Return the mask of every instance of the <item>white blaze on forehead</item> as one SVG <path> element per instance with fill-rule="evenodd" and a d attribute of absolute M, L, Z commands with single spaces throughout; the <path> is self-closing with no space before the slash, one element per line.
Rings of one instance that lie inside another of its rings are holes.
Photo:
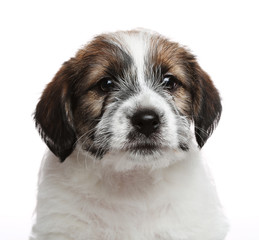
<path fill-rule="evenodd" d="M 144 72 L 145 66 L 145 59 L 149 49 L 150 43 L 150 36 L 148 33 L 142 32 L 132 32 L 130 33 L 123 33 L 119 34 L 119 38 L 123 47 L 125 47 L 132 58 L 134 63 L 134 65 L 137 69 L 137 80 L 139 81 L 140 85 L 141 86 L 145 85 Z"/>

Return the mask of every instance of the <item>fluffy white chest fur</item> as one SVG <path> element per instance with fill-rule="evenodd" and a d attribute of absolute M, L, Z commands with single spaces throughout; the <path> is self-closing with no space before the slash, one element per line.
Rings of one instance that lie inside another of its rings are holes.
<path fill-rule="evenodd" d="M 227 229 L 227 225 L 216 193 L 214 184 L 209 172 L 201 158 L 199 152 L 194 151 L 185 156 L 182 160 L 167 168 L 151 170 L 133 170 L 116 174 L 100 162 L 93 163 L 91 158 L 87 159 L 83 156 L 72 154 L 64 163 L 60 163 L 52 153 L 48 152 L 44 158 L 40 172 L 38 203 L 36 211 L 38 223 L 34 229 L 38 236 L 30 239 L 47 240 L 122 240 L 220 240 L 224 239 Z"/>
<path fill-rule="evenodd" d="M 216 127 L 221 115 L 221 104 L 219 94 L 207 73 L 203 71 L 192 54 L 178 44 L 170 41 L 158 34 L 146 31 L 130 31 L 100 35 L 82 49 L 72 58 L 64 64 L 44 91 L 35 111 L 35 122 L 41 136 L 49 148 L 43 160 L 40 170 L 35 224 L 32 231 L 31 240 L 223 240 L 227 231 L 227 224 L 218 199 L 214 184 L 205 163 L 201 158 L 199 152 Z"/>

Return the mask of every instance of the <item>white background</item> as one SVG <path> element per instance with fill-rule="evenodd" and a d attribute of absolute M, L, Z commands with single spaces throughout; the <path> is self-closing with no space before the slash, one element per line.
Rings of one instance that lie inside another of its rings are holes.
<path fill-rule="evenodd" d="M 74 52 L 98 33 L 142 27 L 154 30 L 189 47 L 198 57 L 200 64 L 211 76 L 221 93 L 223 101 L 223 115 L 218 127 L 203 149 L 213 172 L 221 199 L 231 223 L 231 230 L 226 240 L 259 240 L 259 158 L 258 154 L 259 142 L 259 131 L 258 127 L 259 117 L 259 46 L 259 15 L 256 1 L 218 1 L 171 1 L 161 0 L 103 1 L 99 0 L 85 1 L 10 1 L 0 2 L 0 122 L 0 228 L 0 239 L 5 240 L 27 239 L 30 229 L 32 215 L 35 204 L 37 173 L 45 147 L 34 127 L 32 113 L 44 87 L 52 78 L 63 62 L 73 56 Z"/>

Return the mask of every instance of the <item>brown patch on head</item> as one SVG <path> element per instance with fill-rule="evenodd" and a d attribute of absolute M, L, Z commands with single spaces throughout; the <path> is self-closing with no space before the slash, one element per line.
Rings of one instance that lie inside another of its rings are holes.
<path fill-rule="evenodd" d="M 102 78 L 106 76 L 110 76 L 116 78 L 121 77 L 119 78 L 124 78 L 124 71 L 128 69 L 131 63 L 131 59 L 129 55 L 121 48 L 117 40 L 111 35 L 100 35 L 82 49 L 76 54 L 75 60 L 77 65 L 84 69 L 84 77 L 87 78 L 87 81 L 82 81 L 82 84 L 85 84 L 84 87 L 86 89 L 95 84 Z"/>
<path fill-rule="evenodd" d="M 74 123 L 76 127 L 77 136 L 80 138 L 83 137 L 83 141 L 87 144 L 92 144 L 92 143 L 94 136 L 94 129 L 100 118 L 102 114 L 104 102 L 105 100 L 105 95 L 101 94 L 98 94 L 98 92 L 94 90 L 88 90 L 84 95 L 77 99 L 77 103 L 74 109 L 73 116 L 74 114 Z"/>
<path fill-rule="evenodd" d="M 191 100 L 192 98 L 190 93 L 182 87 L 180 87 L 175 91 L 174 95 L 174 99 L 173 97 L 176 106 L 178 110 L 179 110 L 181 114 L 190 118 L 191 104 Z"/>
<path fill-rule="evenodd" d="M 81 67 L 80 71 L 84 73 L 80 80 L 75 85 L 74 113 L 74 121 L 79 138 L 84 135 L 87 136 L 89 135 L 88 139 L 84 138 L 84 141 L 92 141 L 94 132 L 93 129 L 100 119 L 105 107 L 109 101 L 106 94 L 100 90 L 99 84 L 100 80 L 107 77 L 117 81 L 126 77 L 124 75 L 127 70 L 131 68 L 132 61 L 130 57 L 120 46 L 117 40 L 111 35 L 102 35 L 97 37 L 84 48 L 77 53 L 75 59 L 77 65 Z"/>
<path fill-rule="evenodd" d="M 173 92 L 173 99 L 178 110 L 181 114 L 187 116 L 188 118 L 192 118 L 192 105 L 191 107 L 192 97 L 190 91 L 192 84 L 189 78 L 188 64 L 195 61 L 195 57 L 187 51 L 177 43 L 171 42 L 164 38 L 159 35 L 156 35 L 151 38 L 151 45 L 150 49 L 151 55 L 151 64 L 153 67 L 153 71 L 159 74 L 161 79 L 167 74 L 171 74 L 177 78 L 180 84 L 176 91 Z"/>
<path fill-rule="evenodd" d="M 105 107 L 106 94 L 100 90 L 98 83 L 102 78 L 107 77 L 114 79 L 124 78 L 125 71 L 131 67 L 131 59 L 127 53 L 121 49 L 116 39 L 109 35 L 101 35 L 96 38 L 77 53 L 75 57 L 64 63 L 52 81 L 43 92 L 41 99 L 37 106 L 35 114 L 36 125 L 42 137 L 52 152 L 58 156 L 63 161 L 73 151 L 76 141 L 84 135 L 84 141 L 92 145 L 94 137 L 94 129 L 100 119 Z"/>
<path fill-rule="evenodd" d="M 194 55 L 193 55 L 177 43 L 171 42 L 159 35 L 153 35 L 150 48 L 152 59 L 151 63 L 155 72 L 160 72 L 161 77 L 169 73 L 173 75 L 181 82 L 181 86 L 177 90 L 172 93 L 172 98 L 179 112 L 183 115 L 194 121 L 195 125 L 195 133 L 197 142 L 200 147 L 204 145 L 206 141 L 212 133 L 220 118 L 222 108 L 221 106 L 219 94 L 207 73 L 203 71 L 197 62 Z"/>

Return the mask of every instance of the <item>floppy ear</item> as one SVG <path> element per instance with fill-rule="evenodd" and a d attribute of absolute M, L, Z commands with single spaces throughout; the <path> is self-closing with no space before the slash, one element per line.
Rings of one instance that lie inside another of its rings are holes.
<path fill-rule="evenodd" d="M 194 95 L 193 108 L 193 115 L 195 127 L 195 133 L 196 141 L 201 149 L 211 135 L 216 127 L 220 119 L 222 109 L 220 97 L 218 92 L 210 78 L 208 74 L 202 70 L 196 62 L 195 67 L 195 85 L 193 95 Z"/>
<path fill-rule="evenodd" d="M 73 123 L 71 109 L 70 98 L 68 89 L 70 88 L 71 69 L 67 65 L 69 63 L 65 63 L 58 72 L 51 82 L 47 86 L 43 93 L 39 102 L 37 105 L 34 118 L 36 123 L 36 126 L 41 136 L 49 148 L 62 162 L 71 154 L 74 149 L 74 145 L 76 141 L 76 135 L 73 127 Z"/>

